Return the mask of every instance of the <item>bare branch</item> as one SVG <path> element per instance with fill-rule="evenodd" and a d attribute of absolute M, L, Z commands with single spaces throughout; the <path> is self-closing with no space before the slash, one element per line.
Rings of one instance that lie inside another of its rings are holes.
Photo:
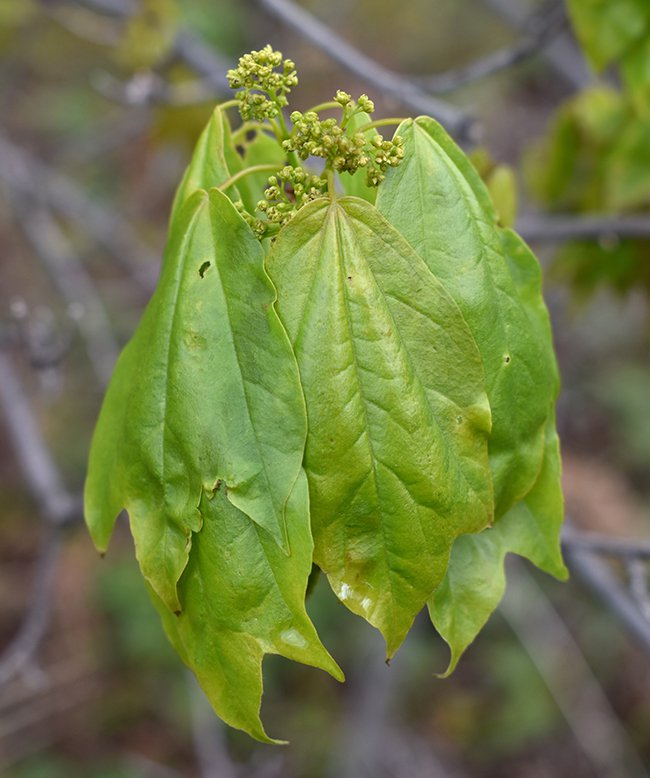
<path fill-rule="evenodd" d="M 650 595 L 648 583 L 648 573 L 646 561 L 639 558 L 628 558 L 626 562 L 629 579 L 629 587 L 632 595 L 643 615 L 647 620 L 650 620 Z"/>
<path fill-rule="evenodd" d="M 268 11 L 299 32 L 321 49 L 333 59 L 385 93 L 391 94 L 402 103 L 415 111 L 427 114 L 439 120 L 451 134 L 460 139 L 469 139 L 472 133 L 474 122 L 463 110 L 429 95 L 410 80 L 385 68 L 362 53 L 313 16 L 290 0 L 260 0 L 260 4 Z"/>
<path fill-rule="evenodd" d="M 557 243 L 575 240 L 600 239 L 607 239 L 612 237 L 627 238 L 650 238 L 650 219 L 646 216 L 624 216 L 614 217 L 605 215 L 569 216 L 550 216 L 535 214 L 521 216 L 517 224 L 517 230 L 527 241 Z"/>
<path fill-rule="evenodd" d="M 576 89 L 582 89 L 594 83 L 595 78 L 586 63 L 584 57 L 570 34 L 566 33 L 554 38 L 544 49 L 543 56 L 548 62 L 564 79 L 571 86 Z M 509 24 L 517 30 L 525 31 L 528 20 L 527 11 L 518 0 L 484 0 L 485 3 L 497 13 Z"/>
<path fill-rule="evenodd" d="M 224 737 L 223 724 L 215 715 L 194 675 L 188 671 L 186 676 L 190 700 L 193 741 L 201 778 L 236 778 L 237 773 L 234 765 L 229 756 Z"/>
<path fill-rule="evenodd" d="M 227 71 L 233 66 L 231 62 L 218 54 L 198 36 L 187 30 L 181 29 L 178 33 L 173 48 L 173 52 L 198 74 L 204 77 L 215 90 L 215 95 L 230 94 L 230 89 L 226 75 Z"/>
<path fill-rule="evenodd" d="M 103 386 L 107 385 L 119 353 L 119 347 L 113 335 L 106 310 L 93 282 L 86 272 L 82 261 L 76 256 L 72 246 L 63 232 L 47 210 L 34 203 L 28 208 L 22 207 L 24 198 L 19 197 L 14 208 L 15 219 L 27 241 L 44 266 L 54 284 L 69 305 L 81 305 L 84 317 L 84 327 L 78 327 L 89 359 L 99 383 Z"/>
<path fill-rule="evenodd" d="M 621 586 L 608 565 L 597 558 L 592 552 L 575 548 L 566 548 L 565 553 L 566 561 L 571 570 L 576 573 L 585 584 L 614 614 L 634 636 L 650 654 L 650 620 L 646 619 L 628 592 Z"/>
<path fill-rule="evenodd" d="M 61 545 L 61 536 L 65 525 L 79 518 L 81 514 L 80 500 L 74 497 L 65 489 L 59 472 L 43 439 L 24 392 L 8 358 L 0 352 L 0 401 L 10 438 L 25 476 L 25 480 L 49 526 L 36 568 L 35 582 L 30 606 L 15 637 L 0 657 L 0 684 L 5 683 L 28 665 L 38 648 L 50 620 L 52 587 Z"/>
<path fill-rule="evenodd" d="M 139 236 L 119 213 L 105 209 L 90 198 L 72 181 L 34 158 L 27 152 L 0 134 L 0 178 L 28 197 L 46 202 L 52 209 L 72 220 L 83 230 L 88 233 L 126 269 L 133 278 L 145 291 L 150 292 L 153 288 L 159 267 L 159 259 L 151 249 L 143 243 Z"/>
<path fill-rule="evenodd" d="M 7 356 L 0 352 L 0 403 L 2 407 L 8 432 L 26 481 L 45 519 L 53 525 L 64 525 L 79 516 L 79 501 L 71 496 L 64 486 L 59 472 L 41 434 L 40 430 L 18 378 Z"/>
<path fill-rule="evenodd" d="M 183 61 L 198 74 L 206 78 L 206 86 L 214 90 L 214 96 L 230 92 L 226 76 L 226 72 L 232 65 L 228 60 L 217 53 L 199 37 L 189 30 L 181 28 L 178 32 L 172 48 L 172 54 Z M 117 18 L 125 18 L 131 15 L 136 9 L 136 5 L 128 0 L 75 0 L 76 3 Z"/>
<path fill-rule="evenodd" d="M 125 82 L 115 78 L 108 72 L 101 72 L 95 75 L 91 80 L 97 91 L 109 99 L 120 104 L 128 106 L 159 105 L 185 106 L 214 101 L 218 94 L 214 87 L 208 79 L 202 80 L 195 79 L 176 84 L 171 84 L 158 74 L 151 71 L 139 73 L 129 80 Z"/>
<path fill-rule="evenodd" d="M 512 46 L 505 47 L 456 70 L 430 76 L 411 76 L 411 80 L 428 90 L 438 94 L 452 91 L 467 84 L 481 79 L 526 60 L 538 52 L 553 39 L 566 23 L 566 19 L 562 6 L 557 6 L 544 15 L 538 12 L 531 15 L 522 30 L 523 34 L 522 38 Z"/>
<path fill-rule="evenodd" d="M 500 610 L 530 656 L 583 751 L 598 775 L 604 778 L 616 778 L 634 765 L 631 774 L 640 776 L 645 774 L 636 750 L 574 638 L 546 595 L 526 569 L 520 560 L 510 559 L 508 575 L 509 585 Z"/>
<path fill-rule="evenodd" d="M 18 631 L 11 642 L 0 655 L 0 688 L 29 666 L 41 643 L 50 621 L 52 603 L 51 596 L 57 569 L 57 565 L 62 546 L 61 527 L 48 529 L 33 575 L 34 582 L 29 605 Z"/>
<path fill-rule="evenodd" d="M 580 531 L 570 527 L 565 527 L 562 534 L 562 544 L 565 549 L 570 550 L 575 549 L 585 551 L 590 551 L 603 555 L 636 559 L 650 559 L 650 540 L 641 538 L 637 539 L 601 534 L 602 533 Z"/>

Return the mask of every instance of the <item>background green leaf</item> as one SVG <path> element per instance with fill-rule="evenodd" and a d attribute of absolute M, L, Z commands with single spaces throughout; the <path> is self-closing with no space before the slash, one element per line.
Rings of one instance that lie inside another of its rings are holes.
<path fill-rule="evenodd" d="M 573 0 L 567 0 L 569 12 L 579 40 L 594 68 L 599 71 L 621 57 L 635 45 L 647 36 L 650 31 L 650 5 L 644 0 Z"/>

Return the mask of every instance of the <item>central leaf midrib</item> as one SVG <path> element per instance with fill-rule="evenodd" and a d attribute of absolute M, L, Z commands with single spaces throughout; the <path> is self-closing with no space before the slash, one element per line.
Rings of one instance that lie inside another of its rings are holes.
<path fill-rule="evenodd" d="M 352 358 L 364 419 L 365 436 L 370 453 L 371 471 L 377 503 L 376 512 L 382 538 L 381 549 L 387 576 L 390 591 L 389 606 L 391 614 L 391 621 L 394 622 L 395 602 L 393 576 L 393 572 L 389 563 L 383 514 L 380 507 L 380 491 L 376 466 L 376 459 L 368 421 L 368 415 L 358 365 L 353 332 L 352 319 L 349 308 L 349 303 L 343 279 L 347 276 L 343 263 L 344 256 L 339 215 L 340 208 L 334 202 L 328 210 L 327 219 L 330 223 L 330 228 L 334 229 L 337 247 L 339 279 L 340 289 L 345 309 L 346 321 L 349 334 Z M 346 557 L 349 537 L 347 530 L 344 534 L 344 554 Z M 373 618 L 376 611 L 376 603 L 373 608 Z M 322 231 L 326 232 L 327 224 Z M 345 523 L 343 528 L 347 529 Z"/>
<path fill-rule="evenodd" d="M 446 439 L 444 432 L 430 402 L 429 391 L 416 368 L 414 359 L 400 335 L 400 343 L 411 373 L 418 387 L 419 393 L 423 399 L 429 421 L 436 426 L 442 439 Z M 367 265 L 376 287 L 384 303 L 384 307 L 396 333 L 400 332 L 387 299 L 387 295 L 378 282 L 372 268 Z M 454 452 L 452 458 L 463 480 L 479 503 L 483 505 L 483 501 L 477 493 L 475 487 L 468 481 L 462 464 L 462 460 L 457 456 L 453 447 L 449 446 L 448 449 Z M 442 397 L 460 410 L 464 410 L 464 406 L 460 406 L 453 400 L 446 395 L 433 389 L 434 393 Z M 390 249 L 394 248 L 382 236 L 378 236 Z M 421 315 L 425 315 L 420 311 L 409 306 L 410 310 L 414 310 Z M 400 298 L 393 298 L 402 304 L 407 305 Z M 427 505 L 439 516 L 438 510 Z M 473 338 L 471 331 L 467 325 L 469 335 Z M 479 361 L 483 363 L 479 352 Z M 351 229 L 350 234 L 355 235 Z"/>

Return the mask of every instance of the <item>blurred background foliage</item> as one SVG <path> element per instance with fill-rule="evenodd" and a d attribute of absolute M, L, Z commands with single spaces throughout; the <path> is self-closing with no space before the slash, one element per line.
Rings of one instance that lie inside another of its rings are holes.
<path fill-rule="evenodd" d="M 287 750 L 255 745 L 237 732 L 221 730 L 166 642 L 137 570 L 125 523 L 104 560 L 98 559 L 82 527 L 69 529 L 55 580 L 52 621 L 34 666 L 0 690 L 0 774 L 20 778 L 173 778 L 177 776 L 410 776 L 520 776 L 524 778 L 640 775 L 650 760 L 650 679 L 648 659 L 601 605 L 587 598 L 576 582 L 561 586 L 513 565 L 509 598 L 448 681 L 432 676 L 446 666 L 446 649 L 423 618 L 389 669 L 384 666 L 378 636 L 338 604 L 321 579 L 308 605 L 320 633 L 349 676 L 344 688 L 316 671 L 267 658 L 264 719 L 293 742 Z M 119 346 L 134 329 L 156 275 L 175 186 L 224 82 L 223 74 L 241 53 L 269 42 L 297 61 L 301 81 L 295 96 L 297 109 L 329 99 L 336 89 L 371 94 L 380 116 L 405 113 L 398 99 L 374 90 L 249 0 L 143 0 L 131 3 L 108 0 L 0 0 L 0 347 L 12 358 L 36 417 L 70 489 L 81 489 L 89 440 L 103 391 L 80 336 L 92 315 L 63 297 L 49 250 L 92 278 Z M 489 186 L 504 224 L 534 207 L 561 214 L 647 214 L 650 204 L 650 9 L 645 0 L 569 1 L 594 77 L 579 93 L 539 56 L 455 91 L 448 99 L 469 109 L 483 128 L 474 162 Z M 612 237 L 566 242 L 558 251 L 540 242 L 564 385 L 558 416 L 564 448 L 568 508 L 580 526 L 618 534 L 647 533 L 650 445 L 647 293 L 650 289 L 649 240 Z M 386 67 L 414 76 L 446 72 L 515 42 L 520 35 L 492 3 L 479 0 L 305 0 L 304 7 Z M 42 526 L 5 433 L 0 425 L 0 645 L 8 645 L 28 604 Z M 212 79 L 198 75 L 178 51 L 182 38 L 198 57 L 205 47 L 224 67 Z M 115 229 L 101 234 L 79 202 L 100 210 Z M 229 764 L 205 768 L 203 737 Z M 82 196 L 69 207 L 57 207 L 71 187 Z M 549 5 L 515 1 L 519 14 Z M 29 183 L 16 184 L 25 169 Z"/>

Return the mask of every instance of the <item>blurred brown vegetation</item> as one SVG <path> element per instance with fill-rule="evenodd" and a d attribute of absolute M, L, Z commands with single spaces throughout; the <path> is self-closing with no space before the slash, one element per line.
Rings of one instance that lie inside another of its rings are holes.
<path fill-rule="evenodd" d="M 575 582 L 563 586 L 512 567 L 513 592 L 450 680 L 436 680 L 432 674 L 445 666 L 445 648 L 423 618 L 390 668 L 384 667 L 378 636 L 339 605 L 320 581 L 309 607 L 325 643 L 337 654 L 350 680 L 343 688 L 312 670 L 269 659 L 266 664 L 265 719 L 293 743 L 287 750 L 256 746 L 212 717 L 166 642 L 139 578 L 126 525 L 122 525 L 105 560 L 97 557 L 82 526 L 67 528 L 51 594 L 52 616 L 36 658 L 0 690 L 0 774 L 20 778 L 171 778 L 175 776 L 384 776 L 573 777 L 641 775 L 640 761 L 650 762 L 650 686 L 647 656 L 598 602 L 589 598 Z M 295 96 L 298 109 L 330 98 L 337 88 L 371 94 L 382 116 L 405 111 L 396 97 L 379 94 L 249 0 L 171 0 L 125 4 L 135 15 L 106 13 L 112 2 L 0 0 L 0 350 L 9 360 L 69 491 L 81 490 L 89 441 L 112 358 L 133 330 L 155 280 L 173 194 L 196 137 L 220 92 L 179 57 L 174 43 L 181 29 L 200 39 L 227 66 L 242 52 L 269 42 L 297 61 L 301 82 Z M 647 531 L 650 451 L 647 302 L 639 291 L 620 298 L 605 290 L 579 305 L 564 285 L 547 286 L 564 384 L 559 421 L 565 449 L 568 506 L 582 527 L 621 534 Z M 519 33 L 481 0 L 333 0 L 302 5 L 387 68 L 412 75 L 447 71 L 514 41 Z M 482 143 L 497 161 L 515 165 L 573 87 L 537 55 L 522 64 L 456 91 L 449 99 L 470 109 L 482 126 Z M 29 606 L 44 526 L 5 425 L 0 422 L 0 647 L 9 644 Z M 105 315 L 112 334 L 97 352 L 97 315 Z M 88 278 L 95 298 L 76 298 L 80 278 Z M 540 244 L 541 259 L 548 262 L 552 252 Z"/>

